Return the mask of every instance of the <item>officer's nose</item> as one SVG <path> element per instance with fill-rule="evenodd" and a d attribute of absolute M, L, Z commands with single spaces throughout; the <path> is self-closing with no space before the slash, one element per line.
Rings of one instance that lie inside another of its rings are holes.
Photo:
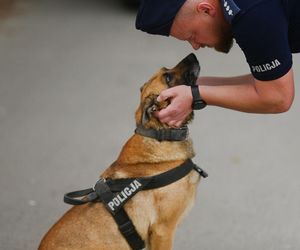
<path fill-rule="evenodd" d="M 194 50 L 198 50 L 201 46 L 202 45 L 193 41 L 188 41 L 193 48 Z"/>

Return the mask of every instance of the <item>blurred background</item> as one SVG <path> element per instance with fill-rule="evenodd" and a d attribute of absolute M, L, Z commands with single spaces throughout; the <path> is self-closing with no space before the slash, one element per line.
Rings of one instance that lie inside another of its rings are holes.
<path fill-rule="evenodd" d="M 139 89 L 161 66 L 172 67 L 193 50 L 189 45 L 174 39 L 148 35 L 135 29 L 134 25 L 136 8 L 120 0 L 27 0 L 22 1 L 0 0 L 0 201 L 0 250 L 29 250 L 36 249 L 42 237 L 58 218 L 70 207 L 62 202 L 63 194 L 69 191 L 91 187 L 96 181 L 101 172 L 117 158 L 122 146 L 133 133 L 135 127 L 134 114 L 139 102 Z M 289 112 L 277 115 L 262 115 L 248 114 L 212 107 L 197 112 L 190 132 L 197 155 L 194 160 L 209 173 L 209 178 L 201 181 L 194 208 L 177 230 L 174 249 L 209 250 L 300 250 L 300 167 L 300 153 L 299 119 L 300 107 L 298 83 L 300 79 L 300 55 L 294 55 L 294 67 L 296 87 L 296 96 L 293 106 Z M 248 67 L 240 50 L 236 45 L 228 56 L 206 49 L 195 52 L 202 67 L 201 75 L 229 76 L 248 73 Z"/>

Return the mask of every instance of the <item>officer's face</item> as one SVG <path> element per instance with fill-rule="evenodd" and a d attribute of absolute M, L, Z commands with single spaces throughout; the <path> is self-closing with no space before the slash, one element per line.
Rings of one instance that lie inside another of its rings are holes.
<path fill-rule="evenodd" d="M 184 16 L 180 16 L 176 17 L 173 23 L 171 30 L 170 35 L 180 40 L 188 41 L 195 50 L 206 47 L 215 48 L 217 51 L 227 53 L 229 52 L 232 46 L 233 42 L 233 38 L 231 28 L 229 24 L 225 20 L 221 19 L 213 18 L 211 16 L 199 13 L 199 15 Z"/>

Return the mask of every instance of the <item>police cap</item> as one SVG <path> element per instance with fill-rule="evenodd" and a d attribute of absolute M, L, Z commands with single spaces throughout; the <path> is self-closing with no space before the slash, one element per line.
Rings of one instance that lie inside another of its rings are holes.
<path fill-rule="evenodd" d="M 137 14 L 136 21 L 136 28 L 143 31 L 148 33 L 153 34 L 168 36 L 170 35 L 170 32 L 173 21 L 177 13 L 182 6 L 186 0 L 142 0 Z"/>

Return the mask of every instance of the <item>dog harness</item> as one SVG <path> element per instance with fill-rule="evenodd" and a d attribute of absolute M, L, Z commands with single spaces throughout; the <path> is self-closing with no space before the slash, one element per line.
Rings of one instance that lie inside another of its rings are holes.
<path fill-rule="evenodd" d="M 193 169 L 201 176 L 205 178 L 209 175 L 198 166 L 193 163 L 191 159 L 187 159 L 184 163 L 166 172 L 157 175 L 144 177 L 115 179 L 107 178 L 101 178 L 98 180 L 93 188 L 70 192 L 64 195 L 64 202 L 73 205 L 82 205 L 91 202 L 102 202 L 109 213 L 111 214 L 118 226 L 119 230 L 130 246 L 134 250 L 140 250 L 145 248 L 145 244 L 124 208 L 127 201 L 140 191 L 159 188 L 168 185 L 177 181 L 188 175 Z M 168 139 L 164 135 L 165 140 Z M 169 141 L 173 139 L 169 137 Z M 84 197 L 83 200 L 79 198 Z M 167 133 L 173 133 L 171 132 L 164 132 Z"/>

